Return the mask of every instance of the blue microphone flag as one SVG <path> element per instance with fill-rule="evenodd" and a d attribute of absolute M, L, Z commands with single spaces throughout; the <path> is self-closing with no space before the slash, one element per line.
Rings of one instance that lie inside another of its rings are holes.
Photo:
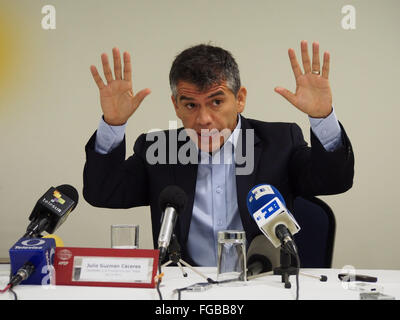
<path fill-rule="evenodd" d="M 11 247 L 9 251 L 11 267 L 11 274 L 14 275 L 26 262 L 30 262 L 34 265 L 35 269 L 29 278 L 21 282 L 21 284 L 48 285 L 54 277 L 54 268 L 53 268 L 55 249 L 55 240 L 51 238 L 21 238 Z"/>

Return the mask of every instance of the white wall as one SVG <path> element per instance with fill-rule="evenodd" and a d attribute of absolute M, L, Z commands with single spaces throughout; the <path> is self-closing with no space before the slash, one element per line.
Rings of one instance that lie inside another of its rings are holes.
<path fill-rule="evenodd" d="M 336 114 L 345 127 L 353 145 L 356 159 L 354 187 L 345 194 L 322 198 L 333 207 L 337 220 L 337 234 L 333 266 L 339 268 L 349 264 L 359 268 L 399 269 L 400 265 L 396 231 L 400 221 L 397 198 L 399 175 L 398 123 L 399 118 L 398 89 L 400 43 L 398 38 L 400 1 L 359 1 L 353 0 L 253 1 L 225 0 L 191 1 L 87 0 L 81 1 L 37 0 L 0 1 L 0 226 L 0 257 L 7 257 L 9 247 L 23 234 L 28 223 L 28 217 L 36 201 L 49 187 L 67 183 L 76 187 L 81 195 L 77 208 L 57 233 L 67 246 L 110 247 L 110 225 L 114 223 L 136 223 L 141 225 L 140 238 L 142 248 L 152 248 L 149 208 L 110 210 L 90 207 L 82 197 L 82 171 L 85 159 L 84 144 L 97 127 L 101 114 L 97 89 L 91 77 L 89 66 L 95 64 L 100 67 L 100 53 L 105 52 L 111 55 L 111 49 L 116 46 L 131 53 L 133 60 L 134 90 L 149 87 L 153 91 L 130 121 L 127 131 L 127 149 L 129 154 L 138 135 L 152 128 L 166 128 L 175 115 L 169 96 L 168 74 L 171 63 L 176 54 L 191 45 L 210 41 L 231 51 L 239 64 L 243 84 L 249 89 L 245 116 L 262 120 L 296 122 L 302 127 L 305 137 L 309 139 L 309 126 L 307 117 L 289 104 L 272 90 L 277 85 L 293 89 L 295 84 L 287 55 L 287 48 L 294 47 L 299 57 L 299 40 L 319 41 L 322 49 L 331 52 L 331 70 L 330 77 Z M 41 26 L 41 7 L 50 3 L 56 8 L 56 30 L 44 30 Z M 342 29 L 342 9 L 346 5 L 353 5 L 356 10 L 356 30 Z"/>

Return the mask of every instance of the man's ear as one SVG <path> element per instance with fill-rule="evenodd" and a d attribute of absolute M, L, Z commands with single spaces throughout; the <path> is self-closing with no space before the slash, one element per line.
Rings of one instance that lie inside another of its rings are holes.
<path fill-rule="evenodd" d="M 240 88 L 237 95 L 237 111 L 238 113 L 242 113 L 244 109 L 246 104 L 247 90 L 245 87 L 240 87 Z"/>

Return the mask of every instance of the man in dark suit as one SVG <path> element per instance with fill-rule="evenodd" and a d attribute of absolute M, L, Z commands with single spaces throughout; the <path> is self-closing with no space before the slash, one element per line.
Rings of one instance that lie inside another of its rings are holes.
<path fill-rule="evenodd" d="M 352 186 L 354 171 L 354 158 L 350 142 L 343 128 L 337 120 L 332 105 L 332 96 L 328 79 L 330 54 L 324 53 L 321 74 L 318 43 L 313 43 L 313 57 L 311 62 L 308 55 L 307 43 L 302 41 L 301 48 L 304 73 L 300 68 L 293 49 L 289 49 L 289 57 L 296 81 L 296 93 L 278 87 L 274 89 L 297 108 L 309 116 L 311 125 L 311 148 L 307 146 L 300 129 L 297 125 L 285 123 L 271 123 L 248 119 L 240 115 L 245 108 L 247 92 L 245 87 L 241 86 L 238 67 L 231 54 L 224 49 L 208 45 L 199 45 L 186 49 L 176 57 L 170 72 L 171 98 L 177 117 L 182 121 L 184 128 L 159 133 L 159 144 L 154 152 L 155 137 L 143 134 L 137 140 L 134 147 L 134 154 L 125 160 L 125 143 L 124 130 L 127 121 L 151 90 L 145 89 L 133 94 L 130 56 L 126 51 L 123 56 L 124 66 L 122 73 L 120 54 L 118 48 L 113 48 L 114 68 L 114 79 L 106 54 L 101 55 L 106 84 L 102 80 L 96 68 L 91 66 L 92 75 L 99 88 L 103 116 L 98 129 L 86 146 L 87 157 L 84 172 L 84 197 L 91 205 L 110 208 L 126 208 L 151 205 L 153 240 L 156 248 L 160 227 L 161 211 L 158 204 L 159 193 L 168 185 L 178 185 L 188 194 L 188 202 L 185 211 L 180 213 L 175 231 L 182 249 L 183 258 L 196 265 L 216 265 L 216 239 L 218 231 L 229 229 L 244 229 L 249 243 L 260 231 L 247 211 L 246 197 L 250 189 L 257 184 L 264 183 L 273 185 L 281 192 L 290 211 L 295 196 L 336 194 L 346 191 Z M 153 160 L 168 159 L 163 162 Z M 162 139 L 163 134 L 170 138 Z"/>

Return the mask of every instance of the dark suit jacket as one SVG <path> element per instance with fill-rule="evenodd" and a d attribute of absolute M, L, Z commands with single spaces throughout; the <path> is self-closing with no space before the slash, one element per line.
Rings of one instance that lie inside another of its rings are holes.
<path fill-rule="evenodd" d="M 343 147 L 333 152 L 327 152 L 311 131 L 311 148 L 305 143 L 301 130 L 296 124 L 263 122 L 242 117 L 242 130 L 254 129 L 254 169 L 251 175 L 236 175 L 238 207 L 248 243 L 257 235 L 261 233 L 257 225 L 247 211 L 246 196 L 253 186 L 263 183 L 275 186 L 285 199 L 288 209 L 292 210 L 294 197 L 298 196 L 339 194 L 352 187 L 354 171 L 354 158 L 351 144 L 342 126 L 342 135 Z M 197 164 L 161 164 L 151 165 L 146 160 L 146 150 L 154 141 L 146 141 L 146 134 L 140 135 L 134 146 L 134 154 L 125 161 L 125 140 L 109 154 L 103 155 L 94 152 L 95 133 L 86 145 L 86 161 L 84 169 L 84 180 L 83 195 L 87 202 L 94 206 L 110 208 L 127 208 L 150 205 L 154 247 L 157 248 L 157 241 L 160 228 L 161 212 L 158 202 L 159 193 L 168 185 L 177 185 L 187 193 L 188 203 L 184 212 L 180 213 L 175 231 L 181 246 L 183 259 L 193 263 L 186 248 L 194 200 L 197 174 Z M 246 141 L 244 133 L 239 139 L 243 146 L 242 151 L 246 150 Z M 186 142 L 178 141 L 178 150 Z"/>

